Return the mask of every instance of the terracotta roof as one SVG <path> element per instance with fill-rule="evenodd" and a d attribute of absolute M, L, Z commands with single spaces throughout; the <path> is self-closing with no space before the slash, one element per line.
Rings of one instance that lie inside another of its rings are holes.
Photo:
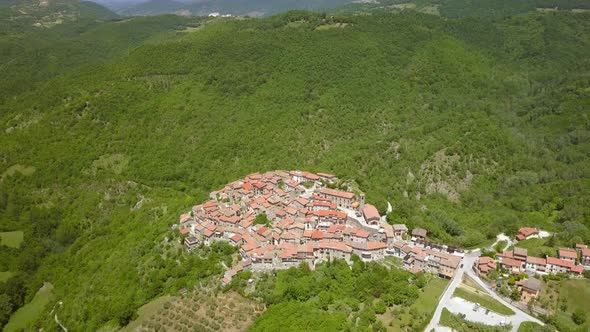
<path fill-rule="evenodd" d="M 369 237 L 369 232 L 365 230 L 358 228 L 353 228 L 352 230 L 352 234 L 356 236 L 356 237 L 367 238 Z"/>
<path fill-rule="evenodd" d="M 526 262 L 529 263 L 539 265 L 546 265 L 547 262 L 545 258 L 541 258 L 530 256 L 528 256 Z"/>
<path fill-rule="evenodd" d="M 320 241 L 319 244 L 319 248 L 324 249 L 329 249 L 336 250 L 348 253 L 352 253 L 352 248 L 342 242 L 332 241 Z"/>
<path fill-rule="evenodd" d="M 313 231 L 311 235 L 311 238 L 317 240 L 322 239 L 324 236 L 324 232 L 317 230 L 315 231 Z"/>
<path fill-rule="evenodd" d="M 308 172 L 303 172 L 302 175 L 307 179 L 314 181 L 319 179 L 320 177 L 318 175 Z"/>
<path fill-rule="evenodd" d="M 516 267 L 520 268 L 522 264 L 522 262 L 521 261 L 506 257 L 502 260 L 501 264 L 504 265 L 512 267 Z"/>
<path fill-rule="evenodd" d="M 180 234 L 184 235 L 189 233 L 189 229 L 188 228 L 184 228 L 180 230 Z"/>
<path fill-rule="evenodd" d="M 559 251 L 559 257 L 564 257 L 574 259 L 578 258 L 577 257 L 577 253 L 574 249 L 566 248 L 560 248 Z"/>
<path fill-rule="evenodd" d="M 582 256 L 590 256 L 590 249 L 582 249 Z"/>
<path fill-rule="evenodd" d="M 241 240 L 242 238 L 242 236 L 238 234 L 236 234 L 232 236 L 231 235 L 230 239 L 235 242 L 237 242 Z"/>
<path fill-rule="evenodd" d="M 496 256 L 502 257 L 505 258 L 513 258 L 513 252 L 511 251 L 504 251 L 506 252 L 496 254 Z"/>
<path fill-rule="evenodd" d="M 380 218 L 380 216 L 378 211 L 374 206 L 370 204 L 366 204 L 363 208 L 363 214 L 366 220 L 379 220 Z"/>
<path fill-rule="evenodd" d="M 571 272 L 576 273 L 580 273 L 580 275 L 583 271 L 584 270 L 582 266 L 580 265 L 573 265 L 575 266 L 571 267 Z"/>
<path fill-rule="evenodd" d="M 490 262 L 494 262 L 494 259 L 490 257 L 484 256 L 483 256 L 479 258 L 478 263 L 479 264 L 488 264 Z"/>
<path fill-rule="evenodd" d="M 531 235 L 537 234 L 539 232 L 537 228 L 526 227 L 522 227 L 524 228 L 519 229 L 519 233 L 521 234 L 525 237 L 527 237 Z"/>
<path fill-rule="evenodd" d="M 342 191 L 332 189 L 328 188 L 322 188 L 320 191 L 321 194 L 332 196 L 339 197 L 346 199 L 353 199 L 355 195 L 353 193 Z"/>
<path fill-rule="evenodd" d="M 570 270 L 573 266 L 573 263 L 570 261 L 568 261 L 553 257 L 547 257 L 546 259 L 548 264 L 564 267 L 570 268 Z"/>

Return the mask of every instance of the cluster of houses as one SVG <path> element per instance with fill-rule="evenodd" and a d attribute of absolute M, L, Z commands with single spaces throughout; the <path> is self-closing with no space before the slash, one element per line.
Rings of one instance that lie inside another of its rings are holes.
<path fill-rule="evenodd" d="M 575 248 L 560 248 L 557 252 L 557 257 L 537 257 L 528 255 L 528 250 L 524 248 L 515 247 L 511 250 L 496 254 L 496 259 L 488 257 L 482 257 L 475 263 L 474 268 L 479 274 L 486 274 L 499 266 L 514 274 L 523 274 L 521 273 L 536 274 L 567 273 L 575 275 L 582 274 L 584 268 L 590 268 L 590 250 L 585 244 L 577 244 Z M 523 240 L 533 238 L 538 236 L 539 230 L 535 228 L 526 227 L 520 229 L 516 239 Z"/>
<path fill-rule="evenodd" d="M 264 271 L 288 268 L 307 262 L 312 268 L 316 264 L 337 258 L 350 262 L 353 253 L 365 261 L 379 260 L 389 255 L 402 258 L 406 267 L 413 271 L 426 271 L 450 278 L 459 264 L 460 258 L 447 252 L 423 245 L 427 232 L 422 229 L 414 229 L 411 235 L 404 224 L 389 225 L 373 205 L 365 203 L 365 195 L 328 188 L 338 180 L 334 175 L 299 171 L 272 171 L 263 174 L 255 173 L 228 184 L 221 190 L 212 192 L 208 201 L 193 207 L 190 212 L 180 216 L 180 233 L 185 236 L 184 244 L 189 251 L 202 244 L 208 245 L 215 241 L 225 241 L 240 248 L 241 261 L 225 273 L 224 282 L 229 282 L 234 275 L 242 270 Z M 265 214 L 268 222 L 258 223 L 256 217 Z"/>
<path fill-rule="evenodd" d="M 481 256 L 474 264 L 473 268 L 479 275 L 486 275 L 500 267 L 512 274 L 544 275 L 545 274 L 564 273 L 569 274 L 574 276 L 582 274 L 585 268 L 590 268 L 590 250 L 585 244 L 577 244 L 575 248 L 560 248 L 557 252 L 557 257 L 541 257 L 529 256 L 526 248 L 515 247 L 511 250 L 496 254 L 495 258 Z M 523 299 L 527 300 L 537 295 L 540 288 L 540 281 L 532 277 L 519 282 L 519 287 L 522 291 Z M 539 230 L 535 228 L 526 227 L 520 229 L 516 239 L 520 241 L 527 239 L 539 237 Z"/>

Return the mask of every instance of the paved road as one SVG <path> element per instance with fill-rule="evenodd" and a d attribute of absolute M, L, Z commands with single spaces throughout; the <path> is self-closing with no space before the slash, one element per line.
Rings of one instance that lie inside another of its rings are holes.
<path fill-rule="evenodd" d="M 532 321 L 544 326 L 543 322 L 524 312 L 510 303 L 506 301 L 501 297 L 487 287 L 487 286 L 471 268 L 471 267 L 479 255 L 479 251 L 473 254 L 475 256 L 470 256 L 471 261 L 468 266 L 466 261 L 464 267 L 466 274 L 485 290 L 492 297 L 499 302 L 503 304 L 514 311 L 515 315 L 511 316 L 510 319 L 513 326 L 512 331 L 517 331 L 521 323 L 527 321 Z"/>
<path fill-rule="evenodd" d="M 525 321 L 532 321 L 544 326 L 544 323 L 522 311 L 503 299 L 494 292 L 490 290 L 487 286 L 471 268 L 480 254 L 479 250 L 474 252 L 466 253 L 462 261 L 463 268 L 459 268 L 441 298 L 433 316 L 430 322 L 424 332 L 429 332 L 434 329 L 436 331 L 447 331 L 449 330 L 438 325 L 443 308 L 449 305 L 451 297 L 457 287 L 461 282 L 464 275 L 466 274 L 484 289 L 491 296 L 498 301 L 511 309 L 515 312 L 515 315 L 510 316 L 507 322 L 512 323 L 512 331 L 517 331 L 521 323 Z"/>
<path fill-rule="evenodd" d="M 434 314 L 430 322 L 425 329 L 425 332 L 429 332 L 434 329 L 437 331 L 443 331 L 444 329 L 437 328 L 442 314 L 442 310 L 446 305 L 452 296 L 457 286 L 461 283 L 464 273 L 464 269 L 460 268 L 457 271 L 451 281 L 447 286 L 447 288 L 440 299 Z M 467 256 L 462 259 L 465 260 Z"/>

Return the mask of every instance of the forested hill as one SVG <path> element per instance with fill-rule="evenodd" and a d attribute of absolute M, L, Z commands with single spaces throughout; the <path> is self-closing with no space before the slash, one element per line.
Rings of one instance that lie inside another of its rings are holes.
<path fill-rule="evenodd" d="M 16 35 L 42 30 L 66 23 L 82 20 L 110 20 L 118 17 L 118 15 L 102 6 L 90 1 L 68 0 L 10 0 L 0 2 L 0 38 L 8 36 L 9 37 Z"/>
<path fill-rule="evenodd" d="M 4 309 L 9 314 L 32 297 L 45 280 L 54 284 L 53 299 L 63 301 L 58 319 L 72 331 L 94 331 L 105 325 L 124 325 L 132 319 L 137 308 L 154 297 L 194 285 L 196 280 L 221 273 L 220 260 L 228 258 L 227 248 L 214 248 L 202 256 L 187 255 L 175 245 L 177 233 L 169 229 L 181 211 L 206 198 L 209 192 L 250 173 L 278 169 L 301 169 L 334 173 L 343 179 L 353 179 L 366 190 L 367 200 L 383 211 L 388 200 L 395 208 L 388 221 L 428 229 L 431 240 L 468 247 L 491 243 L 499 231 L 513 234 L 519 226 L 534 226 L 556 232 L 556 246 L 590 241 L 590 74 L 590 17 L 589 13 L 534 12 L 489 20 L 451 19 L 409 11 L 352 16 L 335 16 L 296 11 L 261 19 L 223 19 L 204 22 L 169 16 L 86 24 L 65 24 L 43 30 L 46 39 L 71 34 L 56 45 L 27 43 L 23 58 L 2 62 L 2 70 L 0 100 L 0 231 L 24 231 L 24 241 L 19 249 L 0 245 L 0 270 L 15 276 L 0 284 Z M 57 328 L 48 308 L 32 324 L 50 330 Z M 110 45 L 108 54 L 94 59 L 106 46 Z M 2 47 L 2 57 L 15 50 Z"/>

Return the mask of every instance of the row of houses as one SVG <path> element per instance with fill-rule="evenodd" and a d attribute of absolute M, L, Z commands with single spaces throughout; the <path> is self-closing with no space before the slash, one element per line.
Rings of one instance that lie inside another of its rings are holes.
<path fill-rule="evenodd" d="M 473 267 L 479 274 L 486 274 L 499 266 L 507 270 L 513 274 L 519 274 L 523 273 L 536 274 L 569 273 L 574 275 L 578 275 L 582 273 L 585 267 L 590 268 L 590 250 L 584 245 L 578 245 L 577 249 L 569 248 L 560 248 L 557 253 L 557 257 L 542 257 L 528 256 L 528 249 L 516 247 L 512 250 L 503 252 L 496 255 L 496 260 L 490 257 L 480 257 Z M 582 264 L 577 264 L 578 259 Z"/>

